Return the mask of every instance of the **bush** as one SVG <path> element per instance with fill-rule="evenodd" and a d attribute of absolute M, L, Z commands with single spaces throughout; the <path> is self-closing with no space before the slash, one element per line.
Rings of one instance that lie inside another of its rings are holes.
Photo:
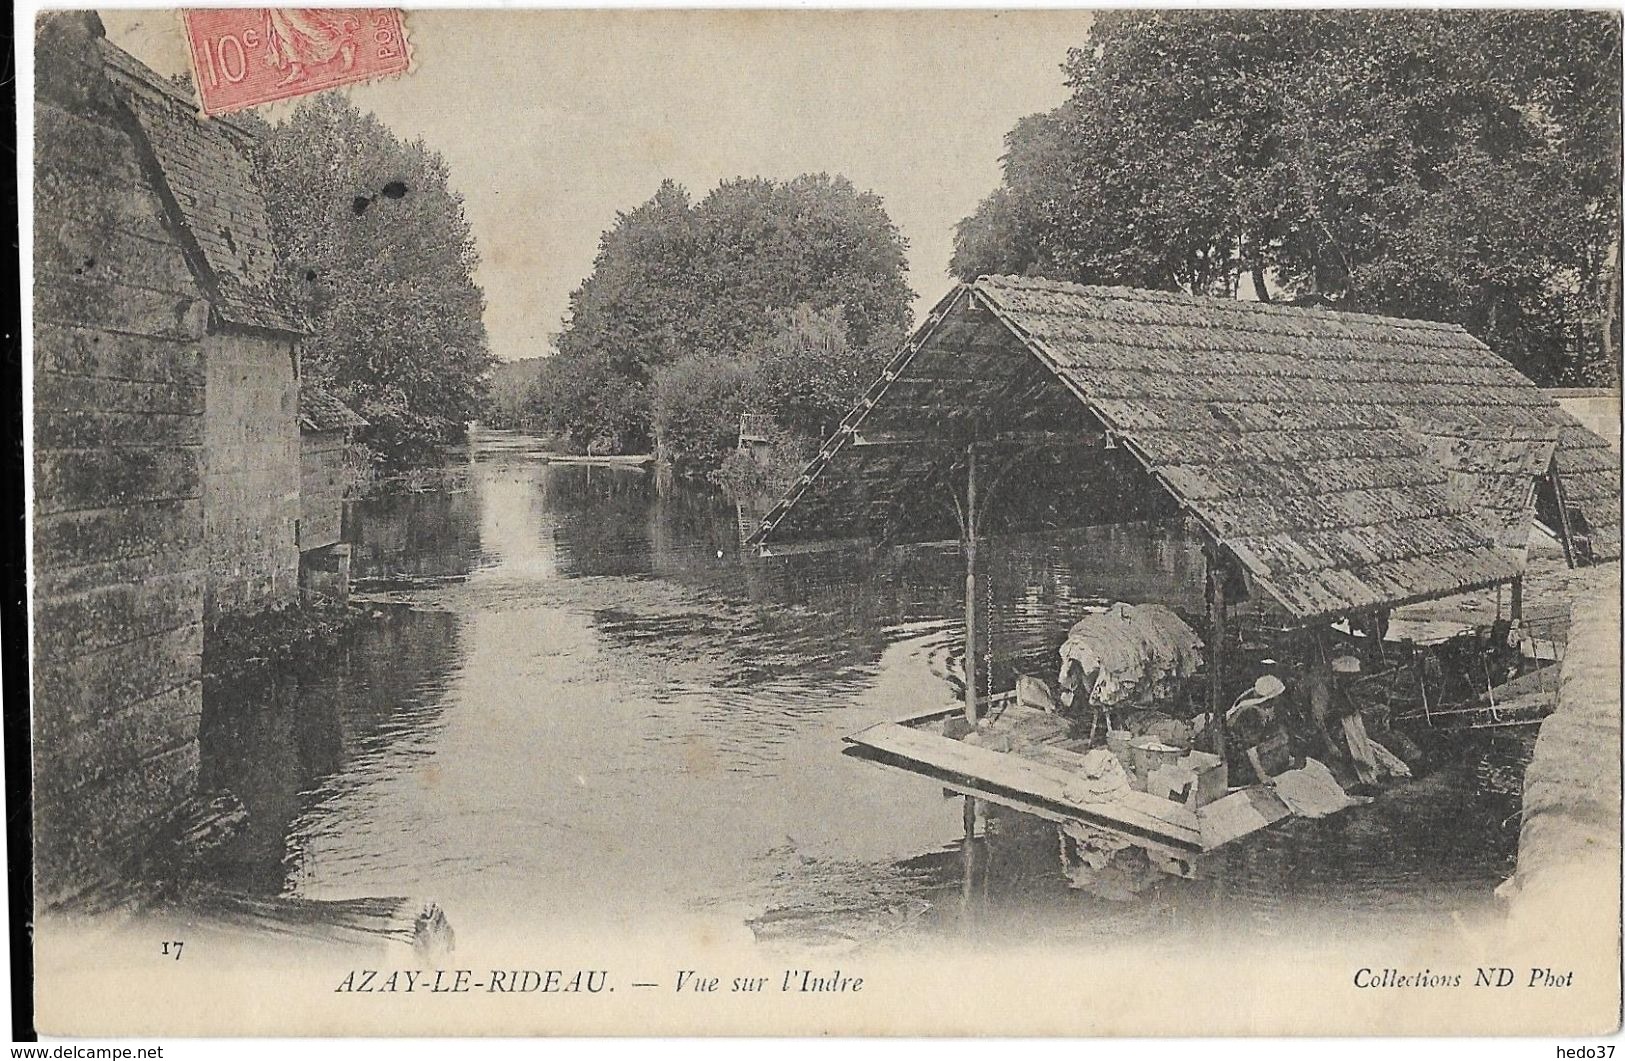
<path fill-rule="evenodd" d="M 882 328 L 862 348 L 852 345 L 842 306 L 819 310 L 803 303 L 792 310 L 774 315 L 772 332 L 756 346 L 755 356 L 759 366 L 752 388 L 753 406 L 772 415 L 791 435 L 816 440 L 826 437 L 882 371 L 902 341 L 900 328 Z"/>
<path fill-rule="evenodd" d="M 591 352 L 577 355 L 558 354 L 544 360 L 532 389 L 532 407 L 548 431 L 560 435 L 573 450 L 609 454 L 647 452 L 650 442 L 650 416 L 648 392 L 644 386 L 614 373 L 606 356 Z"/>
<path fill-rule="evenodd" d="M 770 439 L 771 446 L 765 463 L 749 452 L 737 448 L 724 459 L 713 477 L 729 495 L 738 500 L 777 498 L 783 496 L 808 463 L 816 449 L 816 441 L 777 428 Z"/>
<path fill-rule="evenodd" d="M 748 391 L 753 375 L 753 365 L 721 357 L 703 354 L 684 357 L 657 371 L 651 389 L 652 418 L 661 453 L 677 474 L 692 476 L 713 474 L 737 445 L 739 419 L 748 402 Z"/>

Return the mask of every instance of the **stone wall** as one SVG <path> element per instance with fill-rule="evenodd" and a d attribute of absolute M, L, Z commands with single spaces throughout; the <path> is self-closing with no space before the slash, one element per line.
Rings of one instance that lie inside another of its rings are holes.
<path fill-rule="evenodd" d="M 1606 440 L 1617 454 L 1621 447 L 1621 397 L 1619 391 L 1600 389 L 1553 389 L 1546 392 L 1554 398 L 1565 412 L 1579 420 L 1586 428 Z"/>
<path fill-rule="evenodd" d="M 304 430 L 301 434 L 301 511 L 298 547 L 301 553 L 339 543 L 342 537 L 342 506 L 347 483 L 345 464 L 345 434 L 342 430 L 326 431 Z"/>
<path fill-rule="evenodd" d="M 203 339 L 209 308 L 172 231 L 126 114 L 112 100 L 94 44 L 99 25 L 87 16 L 69 13 L 42 18 L 37 46 L 34 367 L 33 690 L 34 824 L 37 900 L 46 907 L 116 879 L 167 813 L 192 792 L 197 774 L 204 572 L 201 451 L 205 409 Z"/>
<path fill-rule="evenodd" d="M 208 565 L 205 613 L 210 619 L 223 612 L 250 612 L 297 597 L 298 588 L 298 549 L 295 526 L 300 517 L 300 442 L 296 416 L 298 386 L 292 340 L 238 332 L 209 334 L 203 342 L 207 394 L 204 433 L 204 518 Z"/>

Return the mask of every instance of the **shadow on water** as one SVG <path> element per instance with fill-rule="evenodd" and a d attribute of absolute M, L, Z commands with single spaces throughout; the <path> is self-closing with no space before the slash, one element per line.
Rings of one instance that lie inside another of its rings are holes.
<path fill-rule="evenodd" d="M 248 828 L 226 855 L 222 872 L 229 882 L 253 893 L 281 893 L 299 875 L 298 851 L 287 842 L 301 819 L 337 790 L 361 777 L 380 756 L 432 739 L 447 679 L 458 653 L 457 619 L 451 614 L 390 606 L 374 609 L 364 632 L 311 665 L 205 682 L 200 783 L 205 791 L 229 790 L 239 797 L 249 813 Z"/>
<path fill-rule="evenodd" d="M 468 475 L 452 475 L 435 489 L 385 493 L 345 504 L 345 540 L 352 542 L 352 576 L 361 586 L 415 579 L 464 576 L 480 562 L 478 491 Z"/>
<path fill-rule="evenodd" d="M 1268 831 L 1225 855 L 1214 882 L 1165 881 L 1130 903 L 1105 901 L 1068 889 L 1053 825 L 992 808 L 985 838 L 963 849 L 959 804 L 926 779 L 841 755 L 842 735 L 904 713 L 953 703 L 961 677 L 962 571 L 956 549 L 828 553 L 759 561 L 741 554 L 738 509 L 715 491 L 665 481 L 643 469 L 546 463 L 535 439 L 485 432 L 440 489 L 359 501 L 349 514 L 358 584 L 375 614 L 335 658 L 255 685 L 209 692 L 203 744 L 206 777 L 239 793 L 253 821 L 230 872 L 244 886 L 323 897 L 381 894 L 432 895 L 451 912 L 541 907 L 584 923 L 650 924 L 681 911 L 709 910 L 773 943 L 839 947 L 921 933 L 1100 940 L 1190 930 L 1217 916 L 1284 933 L 1303 909 L 1336 910 L 1352 924 L 1391 911 L 1482 907 L 1511 865 L 1523 744 L 1492 740 L 1464 749 L 1457 765 L 1357 812 Z M 1021 669 L 1049 671 L 1066 630 L 1087 605 L 1159 599 L 1193 615 L 1201 612 L 1201 552 L 1174 526 L 1097 528 L 1071 537 L 997 541 L 986 555 L 999 684 Z"/>

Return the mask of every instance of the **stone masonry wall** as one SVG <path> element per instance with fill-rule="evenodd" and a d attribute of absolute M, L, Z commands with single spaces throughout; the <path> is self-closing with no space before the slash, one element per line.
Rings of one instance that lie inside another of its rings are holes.
<path fill-rule="evenodd" d="M 202 347 L 209 307 L 170 228 L 129 120 L 110 96 L 95 46 L 96 22 L 78 13 L 42 18 L 37 46 L 34 371 L 33 698 L 34 818 L 37 902 L 49 906 L 117 878 L 147 836 L 194 788 L 198 764 L 203 583 L 202 445 L 205 398 Z"/>
<path fill-rule="evenodd" d="M 204 341 L 207 384 L 204 435 L 204 517 L 209 573 L 204 613 L 211 618 L 222 612 L 250 612 L 297 597 L 298 590 L 298 549 L 295 524 L 300 517 L 300 439 L 296 415 L 298 386 L 291 340 L 240 333 L 210 334 Z"/>
<path fill-rule="evenodd" d="M 343 431 L 318 431 L 306 430 L 301 435 L 301 515 L 299 549 L 305 551 L 326 547 L 341 542 L 343 498 L 347 482 L 345 467 L 345 440 Z"/>

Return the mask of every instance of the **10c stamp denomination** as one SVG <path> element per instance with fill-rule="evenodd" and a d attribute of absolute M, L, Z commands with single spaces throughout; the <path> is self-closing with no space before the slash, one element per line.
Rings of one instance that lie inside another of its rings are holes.
<path fill-rule="evenodd" d="M 204 114 L 217 115 L 340 86 L 407 72 L 411 56 L 402 14 L 398 9 L 224 9 L 186 10 L 185 21 L 195 83 Z"/>

